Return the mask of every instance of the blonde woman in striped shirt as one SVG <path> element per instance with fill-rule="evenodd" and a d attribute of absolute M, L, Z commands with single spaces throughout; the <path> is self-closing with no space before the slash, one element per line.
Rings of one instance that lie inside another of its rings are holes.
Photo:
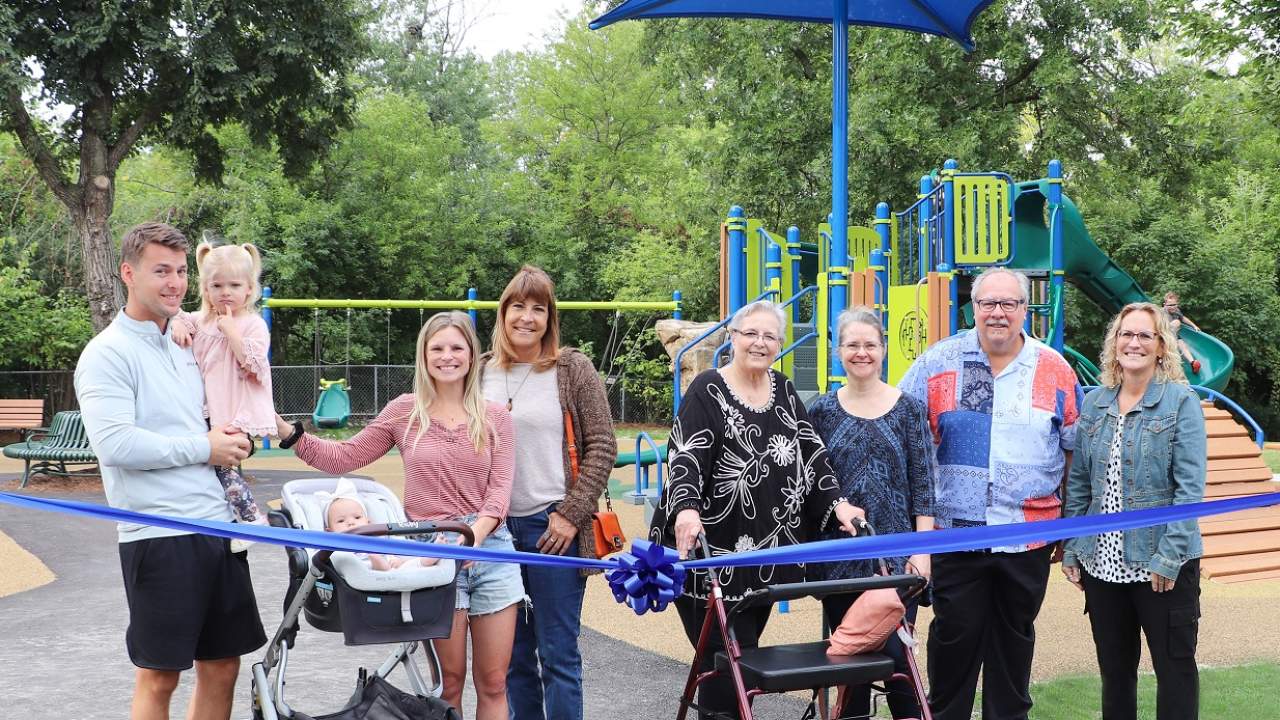
<path fill-rule="evenodd" d="M 480 390 L 478 340 L 468 315 L 455 311 L 436 314 L 422 328 L 417 343 L 414 392 L 392 400 L 373 422 L 348 441 L 327 441 L 303 433 L 300 422 L 291 426 L 278 417 L 283 447 L 294 447 L 297 458 L 322 471 L 340 475 L 364 467 L 398 447 L 405 466 L 405 511 L 411 520 L 461 519 L 472 526 L 478 547 L 513 550 L 512 538 L 504 522 L 510 499 L 514 459 L 513 428 L 510 413 L 499 403 L 486 403 Z M 466 675 L 466 639 L 470 631 L 474 683 L 477 696 L 476 720 L 507 720 L 506 678 L 516 623 L 516 606 L 525 596 L 518 564 L 476 562 L 459 571 L 457 607 L 451 637 L 435 641 L 443 669 L 444 699 L 460 711 Z"/>

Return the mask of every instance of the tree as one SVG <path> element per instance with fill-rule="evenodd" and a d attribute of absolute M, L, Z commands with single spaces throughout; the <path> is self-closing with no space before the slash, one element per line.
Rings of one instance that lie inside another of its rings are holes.
<path fill-rule="evenodd" d="M 109 222 L 114 207 L 116 174 L 122 161 L 143 143 L 161 142 L 190 152 L 198 178 L 217 181 L 221 178 L 224 152 L 211 128 L 236 119 L 261 148 L 274 144 L 290 176 L 302 173 L 342 127 L 348 126 L 354 97 L 347 78 L 366 45 L 356 0 L 156 0 L 149 2 L 66 0 L 10 0 L 0 7 L 0 128 L 13 131 L 49 189 L 67 209 L 80 239 L 87 297 L 95 329 L 103 329 L 124 301 Z M 65 113 L 66 117 L 42 117 L 40 110 Z"/>

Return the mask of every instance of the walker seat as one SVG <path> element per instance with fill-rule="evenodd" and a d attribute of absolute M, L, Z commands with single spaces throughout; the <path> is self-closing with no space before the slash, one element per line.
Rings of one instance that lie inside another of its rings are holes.
<path fill-rule="evenodd" d="M 769 693 L 784 692 L 842 685 L 859 685 L 881 680 L 892 675 L 894 671 L 893 659 L 881 654 L 866 654 L 850 656 L 827 656 L 828 641 L 813 642 L 742 649 L 739 664 L 745 686 Z M 716 652 L 715 669 L 725 673 L 730 672 L 730 661 L 727 652 Z"/>

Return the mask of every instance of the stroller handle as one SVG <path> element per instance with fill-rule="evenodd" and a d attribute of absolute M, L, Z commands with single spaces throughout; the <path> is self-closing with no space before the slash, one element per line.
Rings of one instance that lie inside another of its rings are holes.
<path fill-rule="evenodd" d="M 441 532 L 450 532 L 462 535 L 467 546 L 474 546 L 474 532 L 468 524 L 457 521 L 414 521 L 410 522 L 382 523 L 363 525 L 344 532 L 348 534 L 366 536 L 384 536 L 417 535 Z M 323 550 L 314 555 L 313 562 L 319 563 L 328 561 L 333 551 Z"/>

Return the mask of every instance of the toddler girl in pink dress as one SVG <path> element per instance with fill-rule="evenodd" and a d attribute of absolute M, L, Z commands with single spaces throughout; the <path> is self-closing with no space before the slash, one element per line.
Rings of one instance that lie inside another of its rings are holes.
<path fill-rule="evenodd" d="M 253 438 L 273 435 L 277 433 L 268 356 L 269 333 L 265 323 L 255 309 L 260 293 L 261 260 L 257 248 L 251 244 L 214 246 L 204 241 L 195 249 L 202 309 L 193 313 L 180 313 L 173 329 L 174 341 L 183 346 L 191 345 L 205 383 L 206 410 L 211 428 L 233 427 Z M 240 472 L 235 467 L 214 467 L 236 517 L 242 522 L 264 525 L 267 521 Z M 233 545 L 245 546 L 241 541 L 233 541 Z"/>

